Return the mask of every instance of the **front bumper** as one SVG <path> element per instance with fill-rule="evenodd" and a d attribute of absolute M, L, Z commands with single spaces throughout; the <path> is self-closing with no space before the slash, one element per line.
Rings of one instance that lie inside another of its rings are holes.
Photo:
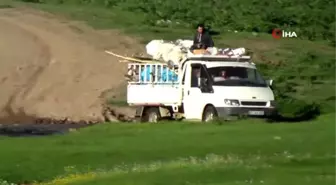
<path fill-rule="evenodd" d="M 251 107 L 216 107 L 217 112 L 219 117 L 221 118 L 225 118 L 231 116 L 244 116 L 263 117 L 271 117 L 276 115 L 277 113 L 277 112 L 276 108 L 272 107 L 265 107 L 261 108 Z"/>

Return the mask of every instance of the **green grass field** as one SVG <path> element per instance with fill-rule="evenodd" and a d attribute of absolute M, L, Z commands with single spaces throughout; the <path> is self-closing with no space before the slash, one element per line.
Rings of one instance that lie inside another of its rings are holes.
<path fill-rule="evenodd" d="M 255 120 L 247 120 L 223 124 L 174 123 L 154 125 L 144 124 L 127 125 L 123 124 L 107 124 L 90 127 L 64 136 L 60 135 L 56 136 L 33 138 L 0 138 L 0 145 L 2 149 L 0 153 L 0 177 L 11 182 L 36 181 L 48 182 L 52 184 L 102 185 L 111 184 L 125 185 L 132 184 L 142 185 L 175 184 L 187 185 L 244 184 L 248 183 L 274 185 L 292 184 L 331 185 L 335 183 L 335 147 L 334 143 L 335 139 L 335 114 L 320 116 L 316 121 L 306 122 L 299 124 L 288 124 L 284 123 L 268 124 Z"/>
<path fill-rule="evenodd" d="M 259 23 L 243 17 L 249 15 L 242 15 L 246 29 L 236 33 L 229 31 L 242 25 L 233 25 L 227 28 L 220 26 L 221 22 L 214 20 L 214 28 L 222 33 L 214 38 L 217 46 L 246 47 L 253 56 L 255 61 L 265 77 L 274 79 L 276 96 L 279 102 L 281 114 L 288 117 L 305 117 L 312 114 L 321 115 L 315 120 L 309 122 L 268 124 L 259 120 L 246 120 L 222 124 L 211 124 L 207 125 L 186 123 L 175 123 L 155 125 L 142 124 L 130 125 L 108 124 L 91 127 L 63 136 L 55 136 L 36 138 L 10 138 L 0 137 L 0 179 L 16 183 L 27 181 L 53 185 L 69 184 L 74 185 L 106 185 L 110 184 L 123 185 L 232 185 L 236 184 L 295 185 L 303 184 L 320 185 L 335 185 L 335 46 L 327 39 L 312 39 L 324 25 L 316 25 L 317 30 L 305 24 L 297 33 L 309 34 L 310 40 L 304 38 L 275 40 L 265 32 L 252 33 L 249 29 L 248 24 Z M 0 7 L 6 8 L 24 5 L 40 9 L 77 20 L 83 20 L 97 29 L 119 29 L 130 35 L 141 37 L 144 43 L 152 39 L 164 39 L 191 38 L 194 29 L 175 24 L 162 26 L 155 26 L 143 23 L 152 15 L 135 11 L 131 12 L 119 7 L 113 7 L 109 4 L 119 1 L 104 0 L 107 6 L 101 6 L 102 1 L 77 1 L 47 0 L 42 4 L 24 4 L 18 1 L 0 0 Z M 290 7 L 301 2 L 283 0 L 283 4 Z M 331 6 L 321 0 L 314 3 L 328 7 L 328 12 Z M 238 10 L 232 10 L 239 21 Z M 269 7 L 269 12 L 275 11 L 276 6 Z M 317 14 L 321 12 L 309 9 Z M 124 100 L 118 100 L 120 105 Z M 162 16 L 167 15 L 163 11 Z"/>

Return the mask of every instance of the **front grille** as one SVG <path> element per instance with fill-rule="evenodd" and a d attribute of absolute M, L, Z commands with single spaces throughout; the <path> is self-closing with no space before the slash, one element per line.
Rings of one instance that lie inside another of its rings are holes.
<path fill-rule="evenodd" d="M 267 102 L 262 102 L 248 101 L 241 101 L 241 105 L 248 106 L 266 106 Z"/>

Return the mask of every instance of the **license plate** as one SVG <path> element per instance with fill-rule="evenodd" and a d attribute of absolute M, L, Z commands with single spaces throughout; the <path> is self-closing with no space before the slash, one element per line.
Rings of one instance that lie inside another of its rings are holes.
<path fill-rule="evenodd" d="M 254 115 L 259 116 L 264 115 L 264 111 L 249 111 L 248 114 L 250 115 Z"/>

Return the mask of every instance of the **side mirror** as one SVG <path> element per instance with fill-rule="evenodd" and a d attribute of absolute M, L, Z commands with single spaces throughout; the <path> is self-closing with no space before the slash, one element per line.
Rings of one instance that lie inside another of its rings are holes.
<path fill-rule="evenodd" d="M 267 85 L 271 87 L 273 84 L 273 80 L 271 79 L 266 81 Z"/>

